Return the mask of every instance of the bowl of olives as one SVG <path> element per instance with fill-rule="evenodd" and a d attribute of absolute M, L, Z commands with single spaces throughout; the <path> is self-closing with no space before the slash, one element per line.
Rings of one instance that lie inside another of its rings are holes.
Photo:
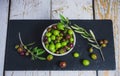
<path fill-rule="evenodd" d="M 52 55 L 57 56 L 62 56 L 67 54 L 71 52 L 74 47 L 76 42 L 76 38 L 75 34 L 71 28 L 70 27 L 66 27 L 61 23 L 57 23 L 53 24 L 47 27 L 44 31 L 42 35 L 41 42 L 42 40 L 42 44 L 45 50 Z"/>

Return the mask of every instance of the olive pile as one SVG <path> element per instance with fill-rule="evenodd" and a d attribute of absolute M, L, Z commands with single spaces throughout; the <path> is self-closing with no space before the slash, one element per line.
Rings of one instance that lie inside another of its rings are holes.
<path fill-rule="evenodd" d="M 74 42 L 74 39 L 73 30 L 65 27 L 63 24 L 59 23 L 58 24 L 54 24 L 50 27 L 49 27 L 45 33 L 46 34 L 42 37 L 44 37 L 43 40 L 45 47 L 51 52 L 57 54 L 62 54 L 68 51 L 72 48 L 73 48 L 74 44 L 73 46 Z"/>
<path fill-rule="evenodd" d="M 28 56 L 29 54 L 29 52 L 21 45 L 16 45 L 15 48 L 16 48 L 18 53 L 23 56 Z"/>

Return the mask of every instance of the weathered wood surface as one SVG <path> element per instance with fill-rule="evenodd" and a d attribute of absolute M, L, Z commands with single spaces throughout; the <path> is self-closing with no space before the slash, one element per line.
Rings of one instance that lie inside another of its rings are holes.
<path fill-rule="evenodd" d="M 119 76 L 120 70 L 120 54 L 119 56 L 120 52 L 119 48 L 120 50 L 120 44 L 119 46 L 120 42 L 120 25 L 119 27 L 120 21 L 120 13 L 119 15 L 120 11 L 120 0 L 95 0 L 95 7 L 94 5 L 95 9 L 95 15 L 96 19 L 111 19 L 113 21 L 113 25 L 114 37 L 115 51 L 116 65 L 116 70 L 114 71 L 99 71 L 98 75 L 99 74 L 101 76 Z"/>
<path fill-rule="evenodd" d="M 7 29 L 8 17 L 8 12 L 9 0 L 0 0 L 0 76 L 2 76 L 3 72 L 4 64 L 4 58 L 5 50 L 6 36 Z"/>
<path fill-rule="evenodd" d="M 70 19 L 93 19 L 92 2 L 92 0 L 54 0 L 11 0 L 10 15 L 10 19 L 58 19 L 59 17 L 59 13 L 61 13 L 68 17 Z M 119 16 L 120 10 L 120 1 L 118 0 L 95 0 L 95 15 L 96 19 L 111 19 L 113 20 L 114 32 L 115 50 L 116 55 L 117 69 L 114 71 L 99 71 L 98 74 L 100 76 L 119 76 L 120 68 L 120 58 L 119 53 L 120 45 L 119 47 L 120 39 L 119 41 L 120 37 L 120 25 L 119 27 L 120 21 L 120 14 Z M 94 71 L 6 71 L 5 74 L 5 76 L 89 76 L 96 76 L 96 72 Z M 3 63 L 4 59 L 5 43 L 7 23 L 8 8 L 9 0 L 0 0 L 0 8 L 5 9 L 4 12 L 2 9 L 2 13 L 0 10 L 0 48 L 2 48 L 1 50 L 0 57 L 2 61 L 0 61 L 0 68 L 1 66 L 0 71 L 1 71 L 0 76 L 2 76 Z"/>

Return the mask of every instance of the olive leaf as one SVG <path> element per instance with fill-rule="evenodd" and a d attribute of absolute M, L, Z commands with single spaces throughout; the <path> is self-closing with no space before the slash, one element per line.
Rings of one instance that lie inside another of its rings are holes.
<path fill-rule="evenodd" d="M 90 45 L 95 48 L 100 49 L 100 47 L 98 45 L 90 43 L 87 43 Z"/>
<path fill-rule="evenodd" d="M 33 42 L 26 45 L 27 46 L 31 46 L 35 44 L 35 42 Z"/>

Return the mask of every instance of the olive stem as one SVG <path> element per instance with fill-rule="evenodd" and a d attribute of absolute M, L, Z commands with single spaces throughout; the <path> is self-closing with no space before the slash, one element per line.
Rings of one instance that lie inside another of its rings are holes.
<path fill-rule="evenodd" d="M 20 44 L 21 42 L 22 46 L 26 46 L 23 44 L 23 42 L 21 38 L 20 31 L 18 35 L 19 35 Z"/>
<path fill-rule="evenodd" d="M 99 46 L 100 47 L 99 50 L 101 54 L 103 61 L 105 61 L 105 59 L 100 46 L 97 41 L 96 38 L 93 37 L 93 38 L 95 41 L 98 47 Z M 94 34 L 94 33 L 93 32 L 93 34 Z"/>
<path fill-rule="evenodd" d="M 26 45 L 25 46 L 21 38 L 20 31 L 19 33 L 19 39 L 21 44 L 24 48 L 25 49 L 33 56 L 39 59 L 39 57 L 35 55 L 33 54 L 35 53 L 33 53 L 28 49 Z"/>

